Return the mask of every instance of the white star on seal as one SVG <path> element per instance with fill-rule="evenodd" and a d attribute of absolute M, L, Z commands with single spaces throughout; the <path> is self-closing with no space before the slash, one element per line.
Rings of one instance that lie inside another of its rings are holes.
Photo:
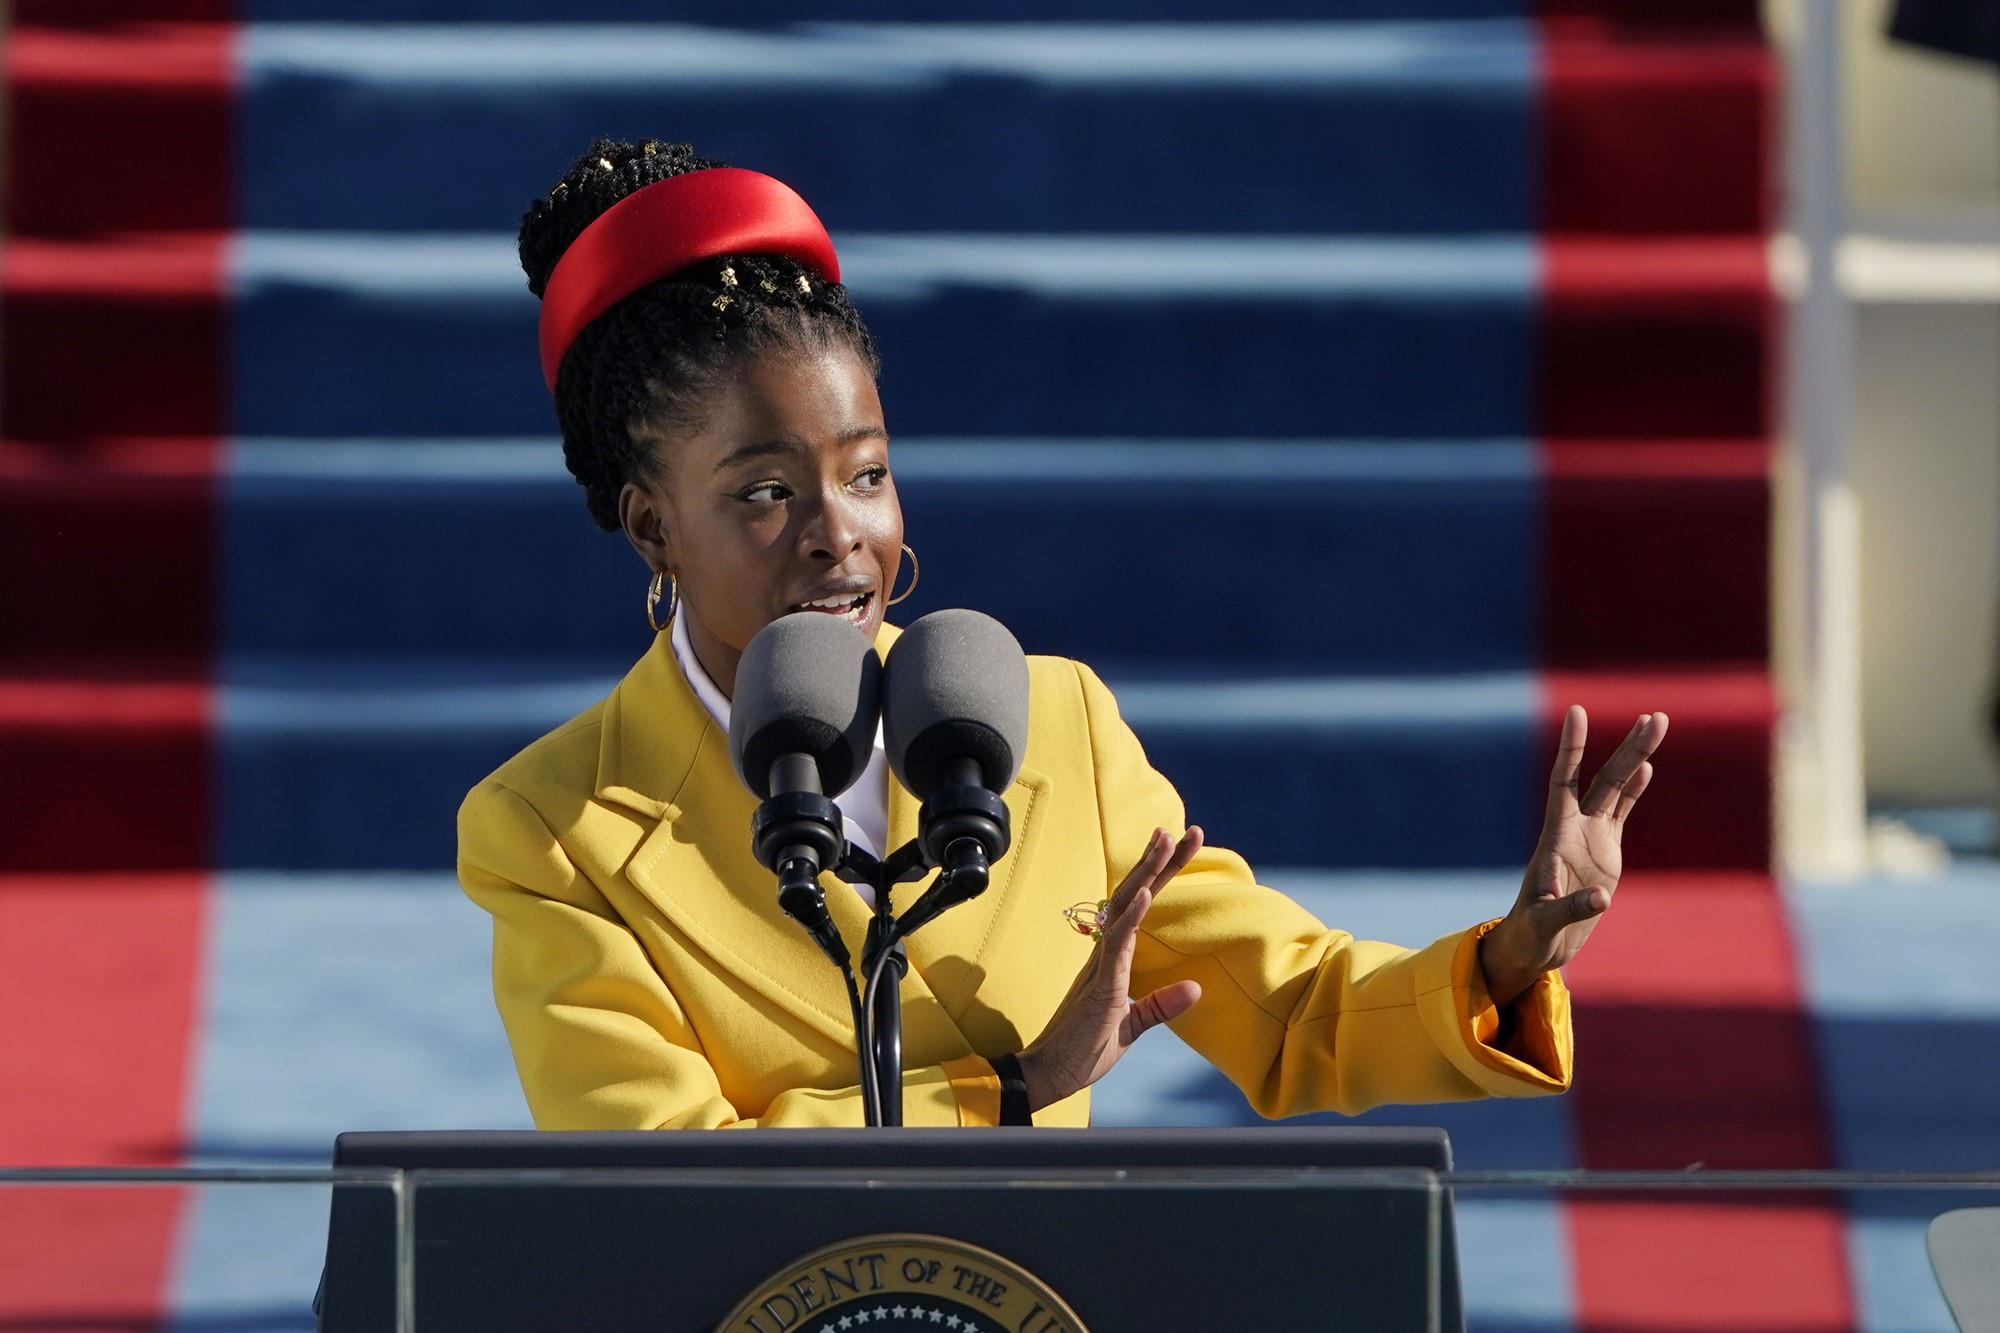
<path fill-rule="evenodd" d="M 905 1316 L 906 1308 L 901 1305 L 894 1307 L 892 1312 L 894 1317 L 900 1320 Z"/>

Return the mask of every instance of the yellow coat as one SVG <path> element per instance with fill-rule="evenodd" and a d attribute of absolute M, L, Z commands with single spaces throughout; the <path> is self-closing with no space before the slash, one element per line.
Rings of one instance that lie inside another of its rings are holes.
<path fill-rule="evenodd" d="M 776 904 L 772 877 L 749 851 L 753 799 L 732 773 L 726 738 L 693 694 L 663 634 L 605 701 L 526 748 L 473 790 L 459 812 L 459 876 L 468 895 L 493 915 L 495 993 L 536 1124 L 549 1130 L 862 1123 L 849 1004 L 838 972 Z M 1239 856 L 1206 847 L 1149 910 L 1136 954 L 1135 995 L 1185 977 L 1200 981 L 1204 997 L 1172 1026 L 1270 1118 L 1328 1109 L 1353 1114 L 1376 1104 L 1560 1093 L 1569 1084 L 1571 1040 L 1567 991 L 1552 973 L 1517 1002 L 1506 1039 L 1475 964 L 1480 926 L 1417 951 L 1352 939 L 1255 881 Z M 908 940 L 912 971 L 903 984 L 906 1123 L 917 1125 L 996 1124 L 999 1085 L 984 1057 L 1020 1050 L 1043 1030 L 1092 948 L 1060 915 L 1063 906 L 1104 896 L 1136 860 L 1155 825 L 1179 833 L 1184 809 L 1170 784 L 1149 765 L 1105 686 L 1084 666 L 1061 658 L 1030 658 L 1030 734 L 1022 770 L 1006 796 L 1014 837 L 984 896 L 951 910 Z M 868 908 L 852 888 L 826 877 L 833 916 L 858 959 Z M 889 845 L 915 834 L 916 801 L 890 782 Z M 1087 1124 L 1088 1090 L 1037 1113 L 1037 1124 Z"/>

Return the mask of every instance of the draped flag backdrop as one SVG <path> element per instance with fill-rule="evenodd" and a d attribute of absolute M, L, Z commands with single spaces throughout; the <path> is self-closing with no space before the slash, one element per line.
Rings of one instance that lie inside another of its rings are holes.
<path fill-rule="evenodd" d="M 1767 668 L 1774 69 L 1748 0 L 983 1 L 944 25 L 907 0 L 853 0 L 834 23 L 808 5 L 570 0 L 17 0 L 5 50 L 9 146 L 0 320 L 0 1159 L 22 1164 L 317 1161 L 339 1127 L 518 1125 L 524 1114 L 484 985 L 485 925 L 449 882 L 455 802 L 498 759 L 596 698 L 643 647 L 643 571 L 617 538 L 596 534 L 559 462 L 511 226 L 594 133 L 672 137 L 794 183 L 829 223 L 885 355 L 884 396 L 923 586 L 907 614 L 952 604 L 993 611 L 1030 646 L 1097 664 L 1197 820 L 1335 923 L 1415 944 L 1505 908 L 1532 841 L 1557 718 L 1572 700 L 1592 709 L 1594 764 L 1642 708 L 1665 707 L 1674 732 L 1629 847 L 1637 874 L 1577 968 L 1578 1089 L 1566 1099 L 1379 1115 L 1447 1125 L 1473 1167 L 1984 1166 L 1967 1107 L 1994 1104 L 1996 986 L 1947 948 L 1910 979 L 1877 963 L 1936 945 L 1870 896 L 1784 895 L 1770 874 L 1773 699 Z M 1466 1204 L 1467 1283 L 1479 1328 L 1930 1328 L 1908 1219 L 1789 1199 L 1753 1210 L 1670 1203 Z M 0 1324 L 180 1328 L 303 1327 L 322 1213 L 168 1196 L 46 1198 L 0 1215 Z M 1233 1093 L 1162 1035 L 1103 1089 L 1107 1120 L 1222 1124 L 1246 1116 Z M 1994 914 L 1971 892 L 1939 899 L 1968 934 Z"/>

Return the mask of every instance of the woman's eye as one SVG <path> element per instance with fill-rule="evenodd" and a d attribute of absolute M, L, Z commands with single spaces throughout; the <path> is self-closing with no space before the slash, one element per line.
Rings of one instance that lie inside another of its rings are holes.
<path fill-rule="evenodd" d="M 888 478 L 887 466 L 875 465 L 865 469 L 857 476 L 855 484 L 858 488 L 866 490 L 878 489 Z"/>
<path fill-rule="evenodd" d="M 775 482 L 765 482 L 757 485 L 741 493 L 739 498 L 750 503 L 778 503 L 790 497 L 790 492 L 783 484 Z"/>

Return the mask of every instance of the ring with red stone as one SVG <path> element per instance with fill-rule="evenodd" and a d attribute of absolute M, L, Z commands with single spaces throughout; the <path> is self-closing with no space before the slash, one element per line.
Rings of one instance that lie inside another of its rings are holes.
<path fill-rule="evenodd" d="M 1065 908 L 1062 913 L 1076 931 L 1096 941 L 1100 941 L 1111 914 L 1112 900 L 1105 898 L 1092 902 L 1078 903 Z"/>

